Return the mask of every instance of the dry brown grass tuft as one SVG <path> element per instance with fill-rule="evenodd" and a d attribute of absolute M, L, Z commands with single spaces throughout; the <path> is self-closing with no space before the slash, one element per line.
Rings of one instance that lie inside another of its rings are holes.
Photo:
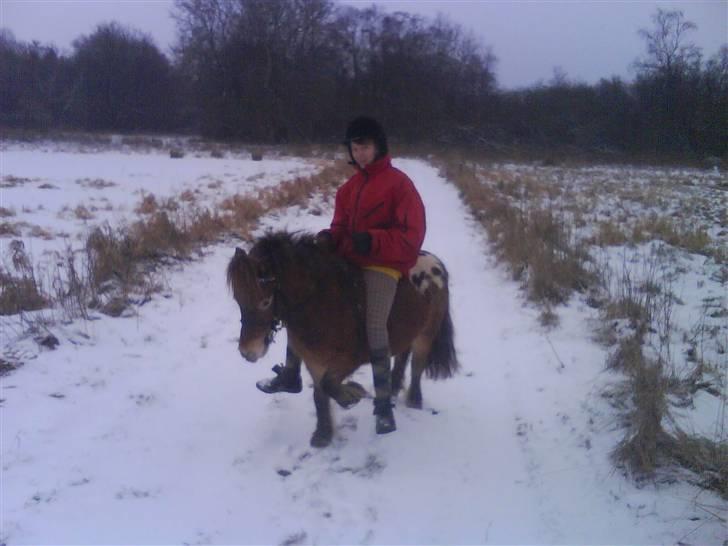
<path fill-rule="evenodd" d="M 76 218 L 84 221 L 91 220 L 95 218 L 94 214 L 84 205 L 78 205 L 74 210 L 74 214 Z"/>
<path fill-rule="evenodd" d="M 23 362 L 17 361 L 13 362 L 0 357 L 0 377 L 8 375 L 17 369 L 23 366 Z"/>
<path fill-rule="evenodd" d="M 133 274 L 135 266 L 133 262 L 133 243 L 123 233 L 115 231 L 107 224 L 93 230 L 87 238 L 85 248 L 87 256 L 89 279 L 94 293 L 104 293 L 108 287 L 104 284 L 113 279 L 117 279 L 123 286 L 133 283 Z"/>
<path fill-rule="evenodd" d="M 85 188 L 98 189 L 103 189 L 116 186 L 117 184 L 113 182 L 98 178 L 96 179 L 85 178 L 83 179 L 76 180 L 76 184 L 78 184 Z"/>
<path fill-rule="evenodd" d="M 15 210 L 10 208 L 0 207 L 0 218 L 6 218 L 15 216 L 16 214 Z"/>
<path fill-rule="evenodd" d="M 156 198 L 154 194 L 146 194 L 142 199 L 140 204 L 136 207 L 135 211 L 139 214 L 152 214 L 156 212 L 159 208 Z"/>
<path fill-rule="evenodd" d="M 682 248 L 694 253 L 705 254 L 710 254 L 711 238 L 703 228 L 687 225 L 683 222 L 677 222 L 671 218 L 653 214 L 637 223 L 633 229 L 632 238 L 633 242 L 643 242 L 654 239 L 659 239 L 675 247 Z"/>
<path fill-rule="evenodd" d="M 602 247 L 607 246 L 618 246 L 622 245 L 628 241 L 628 237 L 616 223 L 612 221 L 600 221 L 598 225 L 598 234 L 593 237 L 589 242 Z"/>
<path fill-rule="evenodd" d="M 180 196 L 180 200 L 181 200 L 185 202 L 194 202 L 196 201 L 196 197 L 195 192 L 194 192 L 190 190 L 185 190 Z"/>
<path fill-rule="evenodd" d="M 48 305 L 48 300 L 42 295 L 34 278 L 30 277 L 21 277 L 13 276 L 0 268 L 0 311 L 0 315 L 11 315 L 19 313 L 22 311 L 32 311 L 44 308 Z"/>
<path fill-rule="evenodd" d="M 23 242 L 19 240 L 15 240 L 10 243 L 9 248 L 13 268 L 17 274 L 12 273 L 10 269 L 0 267 L 0 315 L 10 315 L 19 313 L 23 311 L 33 311 L 46 307 L 49 302 L 43 294 L 37 281 L 35 271 L 25 250 Z"/>
<path fill-rule="evenodd" d="M 242 234 L 246 234 L 252 229 L 259 219 L 267 210 L 258 198 L 252 197 L 235 195 L 227 198 L 220 205 L 222 209 L 228 212 L 226 219 L 230 227 L 238 231 Z"/>
<path fill-rule="evenodd" d="M 150 218 L 139 221 L 132 225 L 129 234 L 130 240 L 134 242 L 133 251 L 133 257 L 138 260 L 153 259 L 164 257 L 170 257 L 183 258 L 187 256 L 191 242 L 187 233 L 172 222 L 166 212 L 158 212 Z"/>
<path fill-rule="evenodd" d="M 42 227 L 37 225 L 33 225 L 31 229 L 29 235 L 33 237 L 41 238 L 45 240 L 51 240 L 55 238 L 53 234 L 49 231 Z"/>
<path fill-rule="evenodd" d="M 21 236 L 20 223 L 0 222 L 0 237 L 17 237 Z"/>
<path fill-rule="evenodd" d="M 10 188 L 17 187 L 32 181 L 31 179 L 22 177 L 18 177 L 13 175 L 5 175 L 0 182 L 0 188 Z"/>
<path fill-rule="evenodd" d="M 177 159 L 183 158 L 185 155 L 184 151 L 181 149 L 171 149 L 169 153 L 170 157 L 170 158 Z"/>
<path fill-rule="evenodd" d="M 205 244 L 215 241 L 227 229 L 227 225 L 225 221 L 221 216 L 206 209 L 195 212 L 191 220 L 185 228 L 192 242 Z"/>
<path fill-rule="evenodd" d="M 678 431 L 670 445 L 670 453 L 673 459 L 680 465 L 693 471 L 698 477 L 698 485 L 707 489 L 713 490 L 720 494 L 724 499 L 728 500 L 728 442 L 715 442 L 703 437 L 697 437 Z"/>
<path fill-rule="evenodd" d="M 627 436 L 613 452 L 613 458 L 618 466 L 625 467 L 635 475 L 641 477 L 650 475 L 665 458 L 666 450 L 670 443 L 670 437 L 663 429 L 662 422 L 668 411 L 667 400 L 669 384 L 663 372 L 661 362 L 652 362 L 645 358 L 642 349 L 642 336 L 638 333 L 621 341 L 616 351 L 610 360 L 611 367 L 623 371 L 628 377 L 628 389 L 624 392 L 630 392 L 632 400 L 631 410 L 626 416 L 629 429 Z"/>

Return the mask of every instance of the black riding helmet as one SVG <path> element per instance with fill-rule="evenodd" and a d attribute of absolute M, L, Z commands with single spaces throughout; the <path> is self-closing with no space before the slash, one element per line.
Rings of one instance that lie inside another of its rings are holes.
<path fill-rule="evenodd" d="M 357 142 L 371 140 L 375 143 L 377 150 L 376 160 L 388 154 L 388 147 L 386 135 L 380 123 L 371 117 L 363 116 L 359 116 L 350 122 L 347 127 L 344 143 L 347 147 L 352 161 L 354 161 L 351 149 L 351 142 Z"/>

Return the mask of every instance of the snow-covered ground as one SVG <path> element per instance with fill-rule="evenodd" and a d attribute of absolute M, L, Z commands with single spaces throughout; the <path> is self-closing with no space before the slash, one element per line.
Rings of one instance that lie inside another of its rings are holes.
<path fill-rule="evenodd" d="M 604 371 L 605 349 L 590 340 L 595 311 L 577 301 L 560 310 L 560 328 L 547 332 L 538 327 L 538 311 L 528 306 L 507 274 L 488 257 L 486 241 L 458 198 L 458 191 L 422 160 L 396 160 L 418 186 L 428 211 L 427 248 L 442 257 L 451 272 L 452 311 L 462 372 L 450 381 L 424 383 L 425 411 L 396 406 L 397 433 L 377 437 L 369 402 L 346 411 L 335 408 L 336 432 L 332 446 L 318 451 L 307 444 L 315 422 L 311 388 L 298 395 L 264 395 L 253 386 L 256 380 L 270 375 L 269 367 L 283 359 L 286 333 L 281 332 L 266 358 L 252 366 L 237 354 L 238 310 L 224 283 L 224 271 L 233 246 L 208 247 L 206 257 L 168 272 L 169 289 L 126 319 L 105 317 L 53 327 L 62 344 L 54 351 L 44 350 L 2 381 L 0 399 L 1 453 L 0 542 L 11 544 L 545 544 L 723 544 L 727 528 L 708 512 L 726 515 L 726 504 L 718 497 L 685 484 L 638 487 L 613 470 L 608 454 L 623 434 L 601 392 L 616 377 Z M 23 178 L 41 177 L 58 187 L 79 177 L 112 179 L 131 194 L 124 175 L 84 168 L 70 175 L 66 163 L 34 175 L 39 159 L 30 157 L 1 172 Z M 296 207 L 266 218 L 261 227 L 316 230 L 326 225 L 332 209 L 321 202 L 324 214 L 318 217 Z M 209 164 L 170 179 L 170 191 L 184 190 L 174 182 L 201 185 Z M 242 191 L 229 180 L 253 175 L 238 163 L 225 167 L 221 191 Z M 272 162 L 257 165 L 265 174 L 254 182 L 267 183 L 296 167 Z M 355 376 L 371 389 L 370 369 L 362 368 Z M 12 201 L 19 214 L 26 203 L 21 192 Z M 2 345 L 13 342 L 4 331 Z M 172 161 L 160 155 L 156 162 Z"/>
<path fill-rule="evenodd" d="M 0 147 L 0 205 L 6 212 L 0 216 L 0 221 L 15 225 L 27 250 L 40 262 L 42 257 L 54 251 L 62 251 L 68 243 L 75 247 L 87 236 L 90 227 L 107 222 L 114 226 L 133 219 L 135 211 L 145 196 L 154 195 L 159 202 L 186 194 L 185 198 L 200 207 L 212 207 L 227 196 L 246 193 L 262 187 L 274 185 L 285 179 L 313 174 L 318 168 L 313 162 L 292 158 L 281 158 L 253 161 L 250 157 L 230 156 L 219 158 L 191 154 L 181 159 L 171 159 L 165 150 L 150 150 L 144 153 L 107 149 L 92 154 L 87 150 L 79 151 L 64 145 L 60 151 L 49 145 L 40 148 L 12 143 Z M 184 205 L 186 201 L 178 199 L 179 204 Z"/>
<path fill-rule="evenodd" d="M 540 208 L 552 211 L 568 227 L 574 240 L 584 242 L 613 300 L 632 292 L 631 298 L 645 302 L 649 293 L 657 311 L 645 340 L 645 357 L 663 362 L 666 376 L 704 386 L 671 398 L 670 419 L 665 419 L 664 427 L 703 436 L 715 442 L 728 442 L 728 414 L 725 409 L 728 396 L 728 216 L 728 176 L 714 169 L 709 171 L 691 168 L 656 168 L 621 166 L 551 167 L 523 164 L 497 164 L 480 167 L 481 180 L 509 199 L 515 206 L 527 209 Z"/>

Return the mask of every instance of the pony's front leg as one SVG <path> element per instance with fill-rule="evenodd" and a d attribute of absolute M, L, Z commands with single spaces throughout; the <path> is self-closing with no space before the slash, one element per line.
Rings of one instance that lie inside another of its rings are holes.
<path fill-rule="evenodd" d="M 330 404 L 330 398 L 318 385 L 314 387 L 314 401 L 316 409 L 317 421 L 316 428 L 311 438 L 310 443 L 311 446 L 320 448 L 328 446 L 331 442 L 333 435 L 333 427 Z"/>
<path fill-rule="evenodd" d="M 358 383 L 353 381 L 348 381 L 342 384 L 342 379 L 334 372 L 329 368 L 322 376 L 319 384 L 324 393 L 331 397 L 344 409 L 348 409 L 358 403 L 367 393 L 363 386 Z"/>

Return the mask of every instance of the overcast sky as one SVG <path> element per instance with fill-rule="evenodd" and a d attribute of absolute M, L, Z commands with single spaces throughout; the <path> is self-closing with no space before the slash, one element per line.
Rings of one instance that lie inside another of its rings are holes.
<path fill-rule="evenodd" d="M 570 79 L 593 83 L 604 77 L 619 75 L 627 79 L 632 79 L 631 62 L 644 53 L 644 44 L 637 34 L 638 28 L 651 27 L 651 16 L 657 8 L 682 10 L 687 19 L 697 23 L 698 29 L 690 36 L 708 57 L 717 52 L 721 44 L 728 42 L 728 0 L 658 1 L 495 1 L 473 0 L 407 0 L 369 1 L 345 0 L 346 4 L 365 7 L 375 3 L 390 11 L 406 11 L 432 18 L 439 12 L 447 14 L 452 21 L 473 32 L 498 57 L 497 74 L 499 84 L 505 88 L 521 87 L 552 78 L 555 67 L 560 67 Z M 25 41 L 35 40 L 54 44 L 63 50 L 70 51 L 72 41 L 80 35 L 89 34 L 98 23 L 115 20 L 150 34 L 167 54 L 175 39 L 175 27 L 170 15 L 172 0 L 0 0 L 0 26 L 11 30 L 17 39 Z"/>

